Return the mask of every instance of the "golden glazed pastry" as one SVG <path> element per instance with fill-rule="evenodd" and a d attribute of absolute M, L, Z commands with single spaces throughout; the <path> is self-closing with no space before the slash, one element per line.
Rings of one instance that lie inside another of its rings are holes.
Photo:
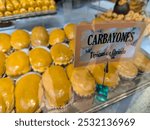
<path fill-rule="evenodd" d="M 14 85 L 13 81 L 9 78 L 1 78 L 0 81 L 0 95 L 2 99 L 0 99 L 1 100 L 3 100 L 3 105 L 5 108 L 5 111 L 3 112 L 7 112 L 7 113 L 12 111 L 14 107 Z M 5 106 L 4 105 L 5 103 Z"/>
<path fill-rule="evenodd" d="M 34 12 L 35 11 L 34 7 L 29 7 L 28 10 L 28 12 Z"/>
<path fill-rule="evenodd" d="M 55 29 L 51 31 L 49 38 L 49 44 L 51 45 L 55 45 L 55 44 L 64 42 L 65 38 L 66 38 L 65 33 L 62 29 Z"/>
<path fill-rule="evenodd" d="M 0 0 L 0 13 L 2 11 L 3 13 L 6 9 L 5 2 L 4 0 Z"/>
<path fill-rule="evenodd" d="M 49 36 L 47 31 L 46 28 L 45 28 L 41 26 L 37 26 L 39 27 L 34 27 L 32 31 L 31 39 L 31 43 L 33 47 L 40 46 L 48 46 L 48 44 Z"/>
<path fill-rule="evenodd" d="M 36 2 L 38 6 L 42 6 L 43 4 L 43 0 L 36 0 Z"/>
<path fill-rule="evenodd" d="M 17 30 L 13 32 L 11 36 L 11 44 L 13 48 L 17 50 L 20 49 L 27 48 L 29 46 L 30 42 L 30 36 L 26 31 L 22 30 Z"/>
<path fill-rule="evenodd" d="M 21 8 L 20 11 L 21 14 L 24 14 L 28 12 L 27 9 L 23 8 Z"/>
<path fill-rule="evenodd" d="M 27 73 L 29 70 L 30 72 L 30 66 L 29 59 L 26 53 L 22 51 L 17 51 L 8 56 L 8 58 L 6 60 L 6 74 L 10 76 L 19 76 L 19 75 Z"/>
<path fill-rule="evenodd" d="M 118 66 L 117 64 L 117 70 L 120 76 L 122 76 L 122 77 L 131 79 L 136 77 L 138 73 L 138 69 L 137 68 L 133 63 L 132 61 L 120 61 L 122 62 L 117 62 Z"/>
<path fill-rule="evenodd" d="M 7 10 L 4 14 L 4 16 L 11 16 L 12 14 L 12 12 L 8 11 Z"/>
<path fill-rule="evenodd" d="M 29 52 L 29 59 L 32 67 L 34 71 L 43 72 L 46 70 L 46 67 L 47 69 L 52 62 L 52 59 L 49 51 L 44 48 L 35 48 L 33 49 Z"/>
<path fill-rule="evenodd" d="M 56 11 L 57 8 L 56 5 L 50 5 L 49 8 L 49 10 L 54 11 Z"/>
<path fill-rule="evenodd" d="M 133 61 L 136 66 L 140 71 L 148 73 L 150 72 L 150 59 L 145 56 L 142 52 L 138 51 L 136 54 L 136 55 Z"/>
<path fill-rule="evenodd" d="M 4 16 L 2 12 L 0 12 L 0 17 L 3 17 Z"/>
<path fill-rule="evenodd" d="M 50 4 L 50 0 L 43 0 L 43 5 L 49 6 Z"/>
<path fill-rule="evenodd" d="M 37 4 L 35 0 L 29 0 L 28 3 L 29 1 L 29 6 L 32 7 L 37 7 Z"/>
<path fill-rule="evenodd" d="M 75 38 L 75 33 L 76 25 L 72 23 L 70 23 L 64 26 L 64 30 L 68 39 L 71 40 Z"/>
<path fill-rule="evenodd" d="M 6 7 L 7 11 L 13 11 L 14 9 L 14 7 L 11 1 L 12 0 L 6 0 Z"/>
<path fill-rule="evenodd" d="M 35 7 L 35 11 L 38 12 L 42 11 L 43 10 L 39 7 Z"/>
<path fill-rule="evenodd" d="M 108 71 L 108 73 L 106 73 L 105 78 L 104 85 L 105 85 L 111 88 L 115 88 L 119 83 L 119 76 L 116 69 L 113 65 L 109 64 Z M 90 72 L 91 72 L 95 79 L 98 84 L 103 84 L 104 72 L 105 64 L 100 64 L 96 65 L 89 65 L 88 68 Z"/>
<path fill-rule="evenodd" d="M 0 94 L 0 113 L 6 113 L 6 106 L 3 98 Z"/>
<path fill-rule="evenodd" d="M 56 4 L 54 0 L 0 0 L 0 17 L 5 16 L 9 16 L 19 14 L 29 13 L 33 12 L 46 11 L 56 11 Z"/>
<path fill-rule="evenodd" d="M 50 0 L 50 5 L 56 5 L 56 4 L 55 0 Z"/>
<path fill-rule="evenodd" d="M 77 95 L 84 97 L 86 97 L 92 95 L 95 91 L 96 85 L 95 80 L 90 73 L 87 68 L 82 67 L 78 68 L 74 68 L 73 65 L 74 64 L 69 64 L 71 65 L 68 65 L 66 70 L 67 70 L 68 77 L 69 77 L 72 84 L 73 89 Z"/>
<path fill-rule="evenodd" d="M 39 109 L 39 105 L 38 94 L 39 86 L 41 78 L 41 76 L 37 74 L 32 73 L 28 73 L 24 75 L 16 82 L 15 95 L 15 99 L 16 103 L 15 101 L 16 111 L 18 113 L 31 113 L 35 112 Z"/>
<path fill-rule="evenodd" d="M 51 49 L 50 52 L 53 60 L 56 65 L 65 65 L 71 63 L 73 59 L 73 52 L 68 48 L 70 47 L 68 47 L 64 44 L 57 43 L 59 44 L 55 44 Z"/>
<path fill-rule="evenodd" d="M 9 51 L 11 47 L 10 40 L 10 35 L 4 33 L 0 33 L 0 52 L 4 52 L 4 53 Z"/>
<path fill-rule="evenodd" d="M 29 6 L 29 4 L 28 0 L 19 0 L 21 5 L 21 7 L 26 8 L 30 7 Z"/>
<path fill-rule="evenodd" d="M 56 66 L 52 66 L 46 70 L 42 77 L 42 84 L 44 88 L 45 92 L 46 99 L 48 103 L 47 105 L 50 107 L 59 108 L 60 108 L 66 105 L 71 100 L 72 96 L 71 85 L 63 68 L 64 67 Z"/>
<path fill-rule="evenodd" d="M 11 0 L 12 3 L 15 9 L 19 9 L 21 6 L 21 5 L 18 0 Z"/>
<path fill-rule="evenodd" d="M 2 77 L 2 76 L 5 72 L 6 68 L 5 70 L 5 62 L 6 58 L 4 53 L 2 52 L 0 52 L 0 77 Z"/>

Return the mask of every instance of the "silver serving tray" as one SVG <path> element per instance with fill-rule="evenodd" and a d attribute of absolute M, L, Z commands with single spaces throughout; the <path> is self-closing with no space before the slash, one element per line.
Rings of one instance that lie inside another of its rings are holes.
<path fill-rule="evenodd" d="M 52 15 L 57 13 L 57 11 L 42 11 L 38 12 L 28 13 L 23 14 L 13 15 L 12 16 L 0 17 L 0 22 L 5 22 L 13 20 L 22 19 L 24 18 L 35 17 L 47 15 Z"/>
<path fill-rule="evenodd" d="M 42 107 L 42 112 L 46 113 L 47 112 L 62 112 L 71 113 L 84 112 L 88 112 L 92 113 L 93 112 L 97 112 L 111 105 L 128 97 L 132 95 L 137 91 L 140 91 L 148 87 L 150 87 L 150 74 L 139 74 L 136 78 L 129 80 L 125 79 L 121 79 L 121 80 L 117 88 L 112 90 L 111 89 L 108 96 L 108 100 L 105 102 L 99 102 L 95 100 L 95 96 L 93 95 L 90 97 L 86 98 L 80 97 L 76 95 L 74 95 L 74 102 L 67 106 L 63 109 L 58 109 L 48 110 L 44 107 L 43 109 Z M 1 32 L 5 32 L 9 34 L 10 34 L 16 29 L 7 29 L 9 30 L 4 30 Z M 48 30 L 49 31 L 54 28 L 47 28 Z M 28 31 L 30 32 L 29 29 Z M 30 23 L 31 25 L 31 22 Z"/>

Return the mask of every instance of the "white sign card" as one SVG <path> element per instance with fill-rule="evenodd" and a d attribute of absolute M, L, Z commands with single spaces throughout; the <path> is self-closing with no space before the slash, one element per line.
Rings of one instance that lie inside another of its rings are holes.
<path fill-rule="evenodd" d="M 140 43 L 141 41 L 142 35 L 146 27 L 146 23 L 142 22 L 124 21 L 116 21 L 114 22 L 108 22 L 92 25 L 91 24 L 77 25 L 76 32 L 76 37 L 75 58 L 75 67 L 82 66 L 95 63 L 102 63 L 108 61 L 106 60 L 112 61 L 123 60 L 133 58 L 137 47 Z"/>

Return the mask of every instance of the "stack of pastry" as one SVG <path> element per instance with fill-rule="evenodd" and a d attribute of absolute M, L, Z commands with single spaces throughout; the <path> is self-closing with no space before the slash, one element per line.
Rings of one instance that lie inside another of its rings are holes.
<path fill-rule="evenodd" d="M 69 39 L 73 39 L 75 34 L 74 30 L 75 28 L 75 24 L 67 24 L 65 30 L 61 29 L 56 29 L 48 32 L 45 27 L 39 26 L 33 28 L 31 35 L 25 30 L 20 29 L 15 31 L 10 35 L 4 33 L 0 33 L 0 108 L 0 112 L 12 112 L 12 109 L 19 113 L 22 112 L 39 112 L 40 105 L 43 103 L 47 106 L 51 108 L 62 108 L 71 101 L 73 95 L 72 92 L 71 84 L 67 76 L 64 66 L 70 64 L 73 60 L 73 52 L 65 42 Z M 41 100 L 44 96 L 46 100 Z M 8 84 L 10 81 L 10 85 Z"/>
<path fill-rule="evenodd" d="M 134 10 L 132 11 L 141 13 L 142 11 L 142 9 L 144 5 L 144 1 L 142 0 L 130 0 L 130 10 Z"/>
<path fill-rule="evenodd" d="M 135 13 L 134 11 L 128 11 L 130 12 L 126 15 L 121 14 L 117 14 L 110 10 L 110 11 L 105 12 L 101 14 L 98 14 L 96 18 L 94 19 L 93 19 L 92 23 L 97 23 L 105 21 L 116 20 L 121 20 L 136 21 L 144 21 L 145 19 L 145 17 L 139 13 Z"/>
<path fill-rule="evenodd" d="M 0 17 L 7 16 L 9 16 L 19 14 L 29 13 L 33 12 L 46 11 L 55 11 L 56 9 L 56 4 L 54 0 L 0 0 Z"/>
<path fill-rule="evenodd" d="M 75 49 L 75 34 L 76 24 L 70 23 L 65 25 L 63 29 L 58 28 L 53 30 L 49 32 L 44 27 L 40 26 L 34 27 L 30 35 L 27 30 L 16 30 L 10 35 L 4 33 L 0 34 L 0 108 L 0 112 L 12 112 L 13 108 L 17 112 L 39 112 L 39 108 L 45 106 L 49 109 L 63 108 L 72 101 L 73 97 L 73 91 L 77 95 L 81 97 L 86 97 L 90 96 L 95 93 L 96 84 L 103 84 L 111 88 L 115 88 L 119 85 L 120 77 L 127 79 L 131 79 L 135 78 L 139 70 L 146 73 L 150 73 L 150 60 L 142 53 L 137 53 L 137 55 L 133 61 L 129 61 L 110 63 L 108 67 L 108 72 L 105 76 L 105 81 L 104 78 L 104 72 L 105 64 L 93 65 L 85 67 L 74 68 L 73 64 Z M 113 15 L 110 11 L 108 14 L 104 14 L 103 16 L 109 16 L 110 19 Z M 79 24 L 86 24 L 86 22 L 83 22 Z"/>

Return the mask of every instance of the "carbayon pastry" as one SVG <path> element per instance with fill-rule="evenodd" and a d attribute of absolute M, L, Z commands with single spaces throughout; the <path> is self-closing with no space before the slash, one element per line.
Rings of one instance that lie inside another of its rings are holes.
<path fill-rule="evenodd" d="M 150 73 L 150 59 L 144 55 L 141 51 L 138 51 L 136 54 L 135 58 L 134 58 L 133 62 L 139 70 L 146 73 Z"/>
<path fill-rule="evenodd" d="M 56 66 L 57 65 L 66 65 L 72 62 L 73 58 L 73 53 L 66 44 L 58 43 L 59 44 L 55 44 L 54 47 L 53 45 L 50 51 L 52 58 Z"/>
<path fill-rule="evenodd" d="M 78 68 L 74 68 L 73 64 L 69 64 L 71 65 L 68 65 L 66 69 L 67 71 L 68 76 L 71 82 L 73 89 L 77 95 L 82 96 L 80 97 L 84 97 L 91 96 L 93 94 L 94 94 L 96 87 L 96 83 L 94 77 L 92 77 L 92 76 L 87 68 L 83 67 Z"/>
<path fill-rule="evenodd" d="M 72 94 L 71 85 L 70 81 L 69 81 L 65 71 L 63 67 L 59 66 L 52 66 L 46 70 L 42 77 L 42 81 L 41 86 L 44 90 L 43 92 L 42 89 L 39 89 L 39 101 L 40 99 L 42 103 L 42 96 L 44 93 L 46 100 L 46 104 L 47 108 L 61 108 L 68 104 L 72 98 Z M 44 92 L 43 94 L 41 93 Z"/>
<path fill-rule="evenodd" d="M 0 52 L 0 79 L 2 77 L 5 72 L 6 68 L 5 67 L 5 63 L 6 57 L 4 53 L 2 52 Z"/>
<path fill-rule="evenodd" d="M 6 74 L 10 76 L 14 77 L 27 73 L 29 70 L 30 72 L 30 64 L 28 55 L 24 52 L 22 51 L 17 51 L 15 52 L 14 52 L 8 56 L 8 58 L 6 60 Z"/>
<path fill-rule="evenodd" d="M 128 79 L 131 79 L 136 77 L 138 73 L 138 69 L 137 68 L 133 63 L 131 60 L 127 60 L 129 61 L 124 61 L 116 62 L 117 66 L 118 67 L 116 67 L 118 72 L 120 76 Z"/>
<path fill-rule="evenodd" d="M 65 33 L 68 39 L 71 40 L 75 38 L 76 25 L 72 23 L 70 23 L 66 25 L 65 24 L 64 29 Z"/>
<path fill-rule="evenodd" d="M 12 111 L 14 107 L 14 83 L 10 78 L 6 77 L 7 78 L 0 78 L 0 102 L 2 103 L 0 103 L 2 107 L 0 107 L 0 112 L 4 112 L 8 113 Z"/>
<path fill-rule="evenodd" d="M 49 44 L 51 45 L 55 45 L 55 44 L 64 42 L 66 38 L 64 30 L 58 28 L 56 29 L 55 29 L 50 32 L 49 39 Z"/>
<path fill-rule="evenodd" d="M 116 88 L 119 83 L 120 80 L 117 70 L 113 65 L 109 64 L 108 67 L 108 73 L 106 73 L 104 83 L 104 85 L 109 87 L 112 88 Z M 95 79 L 96 81 L 96 83 L 101 84 L 103 84 L 104 74 L 105 64 L 99 64 L 95 65 L 90 65 L 87 67 Z"/>
<path fill-rule="evenodd" d="M 23 30 L 17 30 L 13 32 L 11 36 L 11 41 L 10 41 L 13 48 L 17 50 L 29 47 L 30 41 L 30 35 L 28 34 L 29 33 Z"/>
<path fill-rule="evenodd" d="M 0 33 L 0 52 L 4 52 L 4 53 L 9 51 L 11 48 L 10 39 L 10 35 L 4 33 Z"/>
<path fill-rule="evenodd" d="M 36 26 L 38 27 L 34 27 L 32 30 L 31 39 L 31 43 L 33 47 L 40 46 L 48 46 L 49 36 L 47 31 L 46 28 L 45 28 L 41 26 Z"/>
<path fill-rule="evenodd" d="M 52 63 L 52 59 L 50 53 L 47 48 L 38 47 L 33 49 L 29 52 L 29 59 L 32 67 L 34 71 L 40 72 L 41 73 L 45 71 L 50 65 Z"/>
<path fill-rule="evenodd" d="M 15 94 L 15 102 L 16 112 L 19 113 L 33 113 L 38 111 L 39 107 L 39 101 L 38 97 L 39 85 L 41 80 L 41 76 L 39 74 L 33 73 L 28 73 L 22 76 L 16 81 Z"/>

